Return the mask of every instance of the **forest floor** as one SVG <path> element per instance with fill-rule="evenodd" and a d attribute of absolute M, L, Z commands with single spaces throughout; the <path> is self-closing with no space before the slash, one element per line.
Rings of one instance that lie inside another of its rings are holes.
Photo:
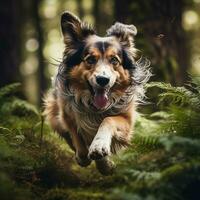
<path fill-rule="evenodd" d="M 134 131 L 134 136 L 131 144 L 129 148 L 120 152 L 117 156 L 112 157 L 117 166 L 113 175 L 109 176 L 104 176 L 100 175 L 93 164 L 86 168 L 82 168 L 77 165 L 75 161 L 73 152 L 69 149 L 64 140 L 54 133 L 43 120 L 40 113 L 36 108 L 20 98 L 18 94 L 20 88 L 20 84 L 12 84 L 0 89 L 0 196 L 2 200 L 86 200 L 174 200 L 197 199 L 200 194 L 200 101 L 200 78 L 193 78 L 191 84 L 186 87 L 172 87 L 171 85 L 162 83 L 150 83 L 147 88 L 159 90 L 159 95 L 153 100 L 158 102 L 157 111 L 149 114 L 144 114 L 138 113 Z"/>

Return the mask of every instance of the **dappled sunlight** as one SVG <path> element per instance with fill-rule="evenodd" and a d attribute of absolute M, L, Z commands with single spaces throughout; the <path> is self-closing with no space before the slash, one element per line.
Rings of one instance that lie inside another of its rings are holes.
<path fill-rule="evenodd" d="M 47 43 L 46 47 L 44 49 L 44 55 L 47 60 L 48 57 L 48 61 L 50 61 L 54 59 L 56 60 L 60 60 L 62 59 L 63 49 L 64 51 L 64 46 L 61 42 L 57 41 L 59 42 L 48 43 L 50 44 Z"/>
<path fill-rule="evenodd" d="M 196 55 L 192 55 L 191 61 L 192 63 L 192 69 L 191 70 L 192 74 L 200 74 L 200 55 L 198 54 Z"/>
<path fill-rule="evenodd" d="M 188 10 L 184 12 L 183 15 L 183 26 L 185 30 L 198 30 L 200 26 L 198 13 L 193 10 Z"/>
<path fill-rule="evenodd" d="M 20 70 L 21 74 L 25 76 L 36 73 L 38 68 L 38 60 L 36 56 L 32 55 L 31 55 L 27 57 L 24 63 L 23 62 L 20 68 Z"/>
<path fill-rule="evenodd" d="M 57 13 L 58 8 L 58 4 L 57 0 L 47 0 L 43 1 L 43 4 L 41 8 L 41 12 L 40 14 L 46 18 L 49 19 L 55 18 L 55 17 Z"/>
<path fill-rule="evenodd" d="M 32 52 L 34 52 L 38 49 L 39 45 L 38 41 L 34 38 L 31 38 L 27 40 L 26 43 L 26 47 L 27 51 Z"/>

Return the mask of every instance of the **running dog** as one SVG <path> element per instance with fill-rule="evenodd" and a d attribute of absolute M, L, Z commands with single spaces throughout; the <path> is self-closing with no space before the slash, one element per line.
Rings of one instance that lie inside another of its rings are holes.
<path fill-rule="evenodd" d="M 70 12 L 64 12 L 61 17 L 61 28 L 65 44 L 65 48 L 62 61 L 58 68 L 58 72 L 53 81 L 53 89 L 45 96 L 45 109 L 44 114 L 54 130 L 65 138 L 70 147 L 74 150 L 77 163 L 81 166 L 88 166 L 93 159 L 96 163 L 96 166 L 100 173 L 107 175 L 113 173 L 113 163 L 108 157 L 113 153 L 129 144 L 132 136 L 135 113 L 137 103 L 144 95 L 143 85 L 148 81 L 150 74 L 148 69 L 149 63 L 147 59 L 140 59 L 136 61 L 136 57 L 137 49 L 135 48 L 134 41 L 137 30 L 134 25 L 126 25 L 118 22 L 109 28 L 105 37 L 99 37 L 90 25 L 82 21 Z"/>

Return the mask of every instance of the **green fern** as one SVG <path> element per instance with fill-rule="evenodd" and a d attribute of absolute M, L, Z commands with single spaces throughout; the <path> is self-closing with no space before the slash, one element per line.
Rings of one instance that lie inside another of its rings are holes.
<path fill-rule="evenodd" d="M 174 87 L 170 84 L 158 82 L 152 82 L 146 85 L 147 90 L 148 89 L 154 87 L 156 87 L 161 89 L 165 92 L 162 92 L 160 95 L 159 93 L 159 98 L 158 105 L 164 102 L 169 102 L 170 105 L 174 105 L 182 107 L 184 106 L 188 106 L 193 109 L 196 110 L 200 110 L 200 88 L 199 83 L 200 77 L 194 77 L 189 84 L 185 85 L 188 87 Z"/>
<path fill-rule="evenodd" d="M 6 97 L 6 96 L 15 94 L 18 90 L 19 91 L 21 84 L 19 83 L 12 83 L 14 84 L 7 85 L 1 88 L 0 89 L 0 100 Z"/>
<path fill-rule="evenodd" d="M 13 115 L 22 116 L 28 117 L 29 116 L 39 116 L 39 113 L 35 106 L 34 106 L 26 101 L 19 99 L 14 99 L 11 104 L 10 110 Z"/>
<path fill-rule="evenodd" d="M 19 130 L 23 127 L 30 127 L 30 122 L 32 122 L 39 119 L 40 118 L 40 114 L 36 108 L 36 107 L 32 105 L 26 101 L 19 98 L 14 95 L 17 91 L 20 95 L 20 88 L 21 84 L 17 83 L 15 83 L 6 86 L 2 88 L 0 88 L 0 124 L 3 128 L 8 129 L 12 129 Z M 0 132 L 4 129 L 0 128 Z"/>

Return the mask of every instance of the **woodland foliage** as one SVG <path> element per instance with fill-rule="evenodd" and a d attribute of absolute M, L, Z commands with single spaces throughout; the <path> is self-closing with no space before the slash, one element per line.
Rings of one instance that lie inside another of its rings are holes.
<path fill-rule="evenodd" d="M 68 147 L 61 137 L 60 139 L 57 134 L 53 133 L 44 120 L 40 111 L 32 105 L 22 99 L 20 95 L 20 84 L 16 83 L 0 88 L 0 195 L 2 200 L 31 200 L 35 199 L 40 200 L 77 200 L 81 199 L 86 200 L 92 200 L 96 199 L 101 200 L 109 200 L 113 199 L 118 200 L 169 200 L 178 199 L 183 200 L 190 199 L 198 199 L 200 182 L 200 88 L 200 77 L 192 77 L 190 82 L 183 87 L 174 87 L 169 84 L 158 82 L 152 82 L 146 85 L 147 93 L 151 94 L 148 99 L 149 105 L 154 107 L 156 111 L 145 114 L 138 111 L 134 134 L 130 147 L 113 157 L 117 165 L 114 175 L 106 177 L 102 177 L 95 169 L 93 165 L 87 168 L 80 168 L 75 162 L 72 151 Z M 157 105 L 152 104 L 152 98 Z"/>

